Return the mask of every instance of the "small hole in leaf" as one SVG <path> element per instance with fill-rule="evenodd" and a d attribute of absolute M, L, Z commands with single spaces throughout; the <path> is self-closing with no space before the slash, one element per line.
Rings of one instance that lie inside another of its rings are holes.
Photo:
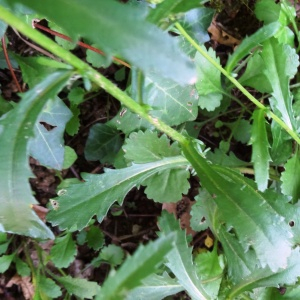
<path fill-rule="evenodd" d="M 294 227 L 295 224 L 294 221 L 290 221 L 289 223 L 290 227 Z"/>
<path fill-rule="evenodd" d="M 57 127 L 58 126 L 54 126 L 42 121 L 40 122 L 39 122 L 43 127 L 44 125 L 44 128 L 48 131 L 50 131 Z"/>

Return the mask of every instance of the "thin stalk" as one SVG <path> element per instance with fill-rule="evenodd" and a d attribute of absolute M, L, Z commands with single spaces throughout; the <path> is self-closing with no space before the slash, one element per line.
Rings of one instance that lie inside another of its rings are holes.
<path fill-rule="evenodd" d="M 272 112 L 265 106 L 261 103 L 252 95 L 233 77 L 219 64 L 204 51 L 197 43 L 184 29 L 179 23 L 174 24 L 179 31 L 197 51 L 202 55 L 227 78 L 252 102 L 259 108 L 265 110 L 268 116 L 274 120 L 276 122 L 285 130 L 286 130 L 289 135 L 300 145 L 300 139 L 298 135 L 290 128 L 289 129 L 288 125 Z"/>
<path fill-rule="evenodd" d="M 144 119 L 153 125 L 159 130 L 165 133 L 174 140 L 178 141 L 179 143 L 184 144 L 187 142 L 187 138 L 160 120 L 150 115 L 149 110 L 147 107 L 142 106 L 136 102 L 124 92 L 107 79 L 102 75 L 80 59 L 68 51 L 59 46 L 53 41 L 39 32 L 35 30 L 15 16 L 9 11 L 3 7 L 0 6 L 0 19 L 2 20 L 47 50 L 59 57 L 72 66 L 77 69 L 78 73 L 95 83 L 105 90 L 133 112 L 137 114 Z"/>

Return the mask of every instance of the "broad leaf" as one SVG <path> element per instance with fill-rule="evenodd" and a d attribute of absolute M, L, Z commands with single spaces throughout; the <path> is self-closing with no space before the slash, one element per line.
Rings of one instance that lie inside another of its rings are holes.
<path fill-rule="evenodd" d="M 258 19 L 265 22 L 264 23 L 265 25 L 276 21 L 279 19 L 280 9 L 280 5 L 276 4 L 273 0 L 259 0 L 255 5 L 255 14 Z"/>
<path fill-rule="evenodd" d="M 71 233 L 67 233 L 66 235 L 62 237 L 58 237 L 55 239 L 55 243 L 50 252 L 51 260 L 57 268 L 65 268 L 69 266 L 74 260 L 74 258 L 77 253 L 76 245 L 72 238 L 72 237 Z"/>
<path fill-rule="evenodd" d="M 111 244 L 107 246 L 102 248 L 100 253 L 99 256 L 99 257 L 101 260 L 106 262 L 113 266 L 115 266 L 119 265 L 123 262 L 124 256 L 124 250 L 119 246 L 113 245 L 115 244 Z"/>
<path fill-rule="evenodd" d="M 15 255 L 16 254 L 13 254 L 9 255 L 4 255 L 0 256 L 0 273 L 2 273 L 6 272 L 9 268 L 12 262 Z"/>
<path fill-rule="evenodd" d="M 83 299 L 92 299 L 96 295 L 99 288 L 98 284 L 95 282 L 89 281 L 85 279 L 75 278 L 74 278 L 70 276 L 66 276 L 64 277 L 55 277 L 55 280 L 62 284 L 69 294 L 77 296 Z"/>
<path fill-rule="evenodd" d="M 98 160 L 102 163 L 113 163 L 114 159 L 121 147 L 122 143 L 122 139 L 119 132 L 115 129 L 105 124 L 95 124 L 90 130 L 86 144 L 84 153 L 87 160 Z"/>
<path fill-rule="evenodd" d="M 154 69 L 159 73 L 180 83 L 190 83 L 195 81 L 195 73 L 191 61 L 182 55 L 171 36 L 145 20 L 145 15 L 142 10 L 135 6 L 124 5 L 115 1 L 109 1 L 103 0 L 99 1 L 87 0 L 83 2 L 79 0 L 59 0 L 59 10 L 53 6 L 52 0 L 45 0 L 41 2 L 33 0 L 20 1 L 25 5 L 44 15 L 68 32 L 72 39 L 76 40 L 80 38 L 85 38 L 95 44 L 99 45 L 109 58 L 114 55 L 120 55 L 131 63 L 147 73 Z M 21 0 L 13 0 L 9 3 L 17 3 Z"/>
<path fill-rule="evenodd" d="M 212 111 L 216 108 L 220 106 L 222 98 L 222 94 L 223 90 L 221 83 L 221 72 L 217 69 L 203 56 L 198 52 L 195 57 L 198 75 L 198 79 L 196 83 L 196 87 L 199 94 L 199 106 L 203 109 L 207 109 L 208 111 Z M 202 45 L 202 49 L 214 60 L 219 64 L 219 58 L 216 57 L 216 54 L 211 47 L 207 52 L 206 48 Z"/>
<path fill-rule="evenodd" d="M 268 266 L 274 271 L 286 266 L 287 260 L 291 253 L 291 243 L 292 231 L 288 224 L 289 220 L 285 220 L 284 211 L 284 202 L 280 199 L 275 198 L 276 194 L 270 191 L 263 193 L 258 192 L 253 181 L 235 172 L 223 167 L 209 165 L 203 157 L 195 150 L 193 141 L 190 141 L 188 145 L 183 146 L 184 153 L 195 169 L 200 179 L 201 185 L 207 189 L 210 194 L 215 196 L 215 201 L 222 215 L 222 219 L 229 228 L 233 227 L 239 239 L 245 250 L 251 246 L 254 250 L 262 266 Z"/>
<path fill-rule="evenodd" d="M 43 165 L 60 171 L 63 167 L 64 159 L 64 151 L 65 153 L 63 136 L 65 129 L 66 124 L 71 117 L 71 113 L 67 106 L 57 97 L 56 97 L 47 103 L 39 116 L 37 121 L 35 125 L 35 137 L 29 141 L 29 151 L 32 156 L 39 161 L 39 163 Z"/>
<path fill-rule="evenodd" d="M 296 74 L 299 63 L 298 57 L 294 49 L 287 45 L 280 44 L 276 39 L 272 38 L 264 43 L 261 55 L 265 63 L 266 68 L 264 72 L 271 84 L 273 91 L 270 99 L 270 103 L 273 110 L 276 110 L 276 113 L 280 114 L 282 119 L 290 129 L 294 129 L 295 125 L 294 115 L 292 107 L 292 96 L 289 89 L 289 80 Z"/>
<path fill-rule="evenodd" d="M 63 229 L 67 229 L 80 230 L 86 226 L 91 218 L 95 215 L 100 223 L 106 215 L 111 205 L 116 201 L 122 202 L 127 193 L 134 187 L 138 186 L 146 179 L 156 173 L 168 169 L 186 165 L 186 160 L 181 156 L 175 156 L 150 163 L 137 165 L 137 164 L 127 168 L 116 170 L 106 169 L 106 173 L 101 175 L 85 174 L 81 174 L 85 182 L 78 184 L 72 184 L 64 190 L 64 194 L 57 199 L 59 205 L 58 209 L 50 211 L 47 216 L 49 221 L 54 225 L 58 225 Z"/>
<path fill-rule="evenodd" d="M 45 300 L 45 295 L 53 299 L 60 297 L 62 294 L 61 289 L 52 279 L 45 277 L 40 274 L 38 277 L 38 281 L 37 288 L 38 286 L 36 293 L 35 293 L 36 295 L 38 290 L 39 293 L 41 298 L 43 299 L 43 295 Z"/>
<path fill-rule="evenodd" d="M 159 226 L 162 233 L 167 234 L 176 230 L 177 234 L 177 238 L 172 250 L 166 257 L 168 262 L 166 264 L 168 267 L 176 277 L 178 281 L 185 289 L 192 298 L 201 300 L 210 299 L 206 293 L 197 275 L 196 268 L 192 261 L 192 248 L 189 247 L 186 238 L 186 233 L 180 229 L 179 222 L 175 220 L 174 216 L 163 211 L 162 216 L 159 220 Z"/>
<path fill-rule="evenodd" d="M 272 88 L 269 81 L 263 71 L 265 68 L 263 59 L 261 57 L 257 51 L 249 60 L 247 66 L 246 70 L 243 74 L 239 79 L 239 81 L 242 85 L 252 87 L 262 93 L 270 93 L 272 92 Z M 256 66 L 260 66 L 259 68 Z"/>
<path fill-rule="evenodd" d="M 43 239 L 54 237 L 51 231 L 31 209 L 31 205 L 37 203 L 33 197 L 28 180 L 32 175 L 29 169 L 28 160 L 29 155 L 27 148 L 29 138 L 33 136 L 35 123 L 46 102 L 55 96 L 64 86 L 71 75 L 71 72 L 58 72 L 51 75 L 33 89 L 25 94 L 21 102 L 2 119 L 0 124 L 1 128 L 0 138 L 0 142 L 2 146 L 1 152 L 2 158 L 0 164 L 0 191 L 1 189 L 0 200 L 1 207 L 0 214 L 0 231 L 20 234 Z"/>
<path fill-rule="evenodd" d="M 159 300 L 164 299 L 169 296 L 176 294 L 182 291 L 183 287 L 179 284 L 177 280 L 172 278 L 166 273 L 161 276 L 154 274 L 152 274 L 148 277 L 142 281 L 143 285 L 131 291 L 125 300 L 145 300 L 143 299 L 152 300 Z"/>
<path fill-rule="evenodd" d="M 208 152 L 206 155 L 207 159 L 211 161 L 211 162 L 215 164 L 224 166 L 229 167 L 242 167 L 247 165 L 248 163 L 237 158 L 233 152 L 230 152 L 229 155 L 228 155 L 221 150 L 217 148 L 213 151 L 215 152 Z"/>
<path fill-rule="evenodd" d="M 125 153 L 125 158 L 131 160 L 135 163 L 146 163 L 160 160 L 166 157 L 171 157 L 180 155 L 181 151 L 177 143 L 170 144 L 169 139 L 164 135 L 158 137 L 156 132 L 147 131 L 143 133 L 140 131 L 137 133 L 132 133 L 126 141 L 126 143 L 123 149 Z M 149 198 L 159 202 L 176 202 L 182 198 L 182 194 L 186 194 L 190 186 L 188 179 L 190 174 L 186 168 L 175 168 L 160 172 L 150 177 L 143 182 L 142 185 L 147 186 L 145 192 Z"/>
<path fill-rule="evenodd" d="M 300 162 L 299 151 L 297 151 L 293 157 L 287 161 L 287 162 L 284 167 L 285 169 L 281 176 L 282 185 L 281 188 L 283 194 L 286 195 L 291 196 L 293 199 L 294 203 L 298 201 L 300 197 L 300 176 L 299 172 L 300 168 Z"/>
<path fill-rule="evenodd" d="M 154 242 L 151 242 L 145 246 L 141 245 L 132 256 L 127 258 L 117 272 L 111 272 L 110 275 L 104 283 L 95 300 L 119 300 L 126 299 L 126 296 L 130 290 L 140 285 L 144 279 L 155 272 L 158 265 L 164 261 L 164 257 L 169 253 L 173 246 L 175 235 L 174 233 L 169 233 L 168 235 L 162 236 Z"/>
<path fill-rule="evenodd" d="M 195 257 L 194 262 L 197 268 L 197 272 L 202 281 L 202 283 L 205 288 L 206 292 L 210 295 L 211 299 L 217 299 L 218 293 L 222 279 L 224 265 L 222 262 L 222 255 L 218 256 L 217 250 L 217 246 L 215 245 L 212 252 L 206 252 L 200 253 Z"/>
<path fill-rule="evenodd" d="M 100 228 L 93 225 L 91 226 L 90 226 L 87 232 L 86 239 L 87 245 L 91 248 L 95 250 L 99 250 L 100 248 L 104 246 L 105 241 L 104 239 L 104 235 Z"/>
<path fill-rule="evenodd" d="M 250 51 L 258 45 L 274 36 L 279 29 L 280 29 L 281 25 L 279 22 L 274 22 L 264 26 L 258 30 L 252 35 L 248 37 L 246 37 L 229 58 L 226 65 L 226 69 L 230 74 L 232 71 L 236 66 L 239 61 L 244 57 L 248 55 L 249 55 Z"/>
<path fill-rule="evenodd" d="M 251 160 L 254 164 L 255 176 L 255 180 L 260 191 L 264 191 L 268 187 L 269 171 L 269 163 L 271 160 L 269 153 L 270 146 L 268 140 L 266 128 L 265 111 L 257 109 L 253 113 L 253 122 L 251 138 L 250 142 L 252 145 L 252 156 Z"/>

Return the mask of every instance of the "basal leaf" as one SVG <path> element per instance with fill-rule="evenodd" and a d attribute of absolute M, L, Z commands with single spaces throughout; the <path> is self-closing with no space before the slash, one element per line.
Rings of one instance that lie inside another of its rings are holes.
<path fill-rule="evenodd" d="M 256 47 L 263 42 L 269 39 L 276 34 L 277 31 L 281 28 L 281 24 L 278 22 L 274 22 L 264 26 L 258 30 L 252 35 L 248 37 L 246 37 L 229 58 L 226 65 L 226 70 L 230 73 L 231 73 L 233 69 L 237 66 L 237 64 L 241 59 L 249 54 L 252 49 Z"/>
<path fill-rule="evenodd" d="M 35 126 L 35 137 L 29 141 L 29 151 L 32 156 L 39 161 L 40 164 L 60 171 L 63 167 L 64 159 L 64 151 L 65 153 L 63 136 L 66 124 L 71 117 L 71 112 L 61 99 L 55 97 L 49 101 L 48 101 L 39 116 Z"/>
<path fill-rule="evenodd" d="M 290 227 L 288 224 L 289 220 L 285 220 L 284 212 L 284 202 L 280 199 L 276 200 L 275 194 L 270 191 L 263 193 L 258 192 L 253 181 L 235 172 L 223 167 L 209 165 L 206 161 L 195 149 L 192 141 L 187 145 L 183 145 L 183 150 L 185 155 L 195 169 L 200 179 L 201 185 L 207 189 L 210 194 L 215 196 L 214 200 L 222 214 L 222 218 L 229 228 L 233 227 L 237 235 L 245 250 L 251 246 L 254 250 L 260 262 L 263 267 L 267 265 L 274 271 L 287 266 L 287 260 L 291 253 L 291 239 L 293 235 Z M 279 205 L 283 206 L 279 209 Z"/>
<path fill-rule="evenodd" d="M 162 236 L 154 242 L 151 242 L 145 246 L 141 245 L 132 256 L 127 258 L 117 272 L 111 272 L 110 275 L 104 283 L 95 300 L 121 300 L 125 299 L 130 290 L 142 284 L 142 280 L 155 272 L 158 265 L 164 261 L 165 256 L 169 253 L 173 246 L 175 235 L 174 233 L 169 233 L 168 235 Z"/>
<path fill-rule="evenodd" d="M 104 235 L 100 228 L 93 225 L 91 226 L 90 226 L 87 232 L 86 239 L 87 245 L 91 248 L 95 250 L 99 250 L 100 248 L 104 246 L 105 241 L 104 239 Z"/>
<path fill-rule="evenodd" d="M 268 140 L 266 128 L 265 111 L 257 109 L 253 113 L 253 122 L 251 138 L 250 142 L 252 145 L 252 156 L 251 160 L 254 164 L 255 176 L 255 180 L 260 191 L 264 191 L 268 187 L 269 173 L 269 163 L 271 160 L 269 153 L 270 146 Z"/>
<path fill-rule="evenodd" d="M 114 55 L 120 55 L 134 65 L 146 73 L 154 69 L 163 76 L 170 78 L 180 83 L 191 83 L 195 81 L 195 73 L 192 62 L 188 59 L 180 52 L 171 36 L 145 20 L 146 16 L 138 6 L 126 5 L 113 1 L 100 0 L 102 1 L 87 0 L 83 2 L 79 0 L 61 0 L 57 3 L 59 10 L 53 6 L 52 0 L 46 0 L 42 2 L 31 0 L 20 1 L 25 5 L 44 15 L 68 32 L 72 39 L 76 40 L 80 38 L 85 38 L 95 44 L 99 45 L 109 58 Z M 17 3 L 21 0 L 14 0 L 9 3 Z"/>
<path fill-rule="evenodd" d="M 37 287 L 38 285 L 38 290 L 40 293 L 41 298 L 46 295 L 47 296 L 53 299 L 60 297 L 62 294 L 61 289 L 52 279 L 45 277 L 40 274 L 38 278 L 38 282 Z M 35 295 L 37 294 L 37 291 L 36 290 Z"/>
<path fill-rule="evenodd" d="M 159 300 L 164 299 L 168 296 L 176 294 L 182 291 L 183 287 L 180 285 L 176 279 L 172 278 L 166 273 L 161 276 L 154 274 L 152 274 L 148 277 L 142 281 L 143 285 L 139 287 L 132 290 L 127 297 L 126 300 L 145 300 L 143 299 L 152 300 Z"/>
<path fill-rule="evenodd" d="M 46 79 L 24 95 L 22 101 L 1 120 L 0 144 L 2 145 L 0 167 L 0 191 L 1 189 L 0 200 L 1 207 L 0 214 L 0 231 L 20 234 L 37 238 L 54 238 L 52 232 L 32 210 L 30 206 L 36 202 L 32 195 L 28 179 L 32 174 L 29 169 L 28 160 L 29 155 L 27 147 L 29 138 L 33 136 L 35 123 L 46 102 L 57 94 L 67 82 L 72 73 L 70 72 L 58 72 L 52 74 Z"/>
<path fill-rule="evenodd" d="M 15 255 L 16 254 L 12 254 L 8 255 L 4 255 L 0 256 L 0 273 L 2 273 L 2 274 L 8 270 L 12 262 Z"/>
<path fill-rule="evenodd" d="M 49 221 L 54 225 L 58 225 L 63 229 L 67 229 L 80 230 L 86 226 L 91 218 L 95 215 L 100 223 L 106 215 L 111 205 L 116 201 L 122 202 L 127 193 L 134 187 L 138 186 L 146 179 L 156 173 L 168 169 L 186 165 L 186 160 L 181 156 L 166 158 L 155 162 L 144 164 L 137 164 L 127 168 L 116 170 L 106 169 L 106 173 L 100 175 L 86 174 L 82 174 L 85 183 L 72 184 L 64 190 L 64 194 L 57 199 L 59 205 L 58 209 L 50 211 L 47 216 Z"/>
<path fill-rule="evenodd" d="M 276 4 L 273 0 L 259 0 L 255 5 L 255 14 L 258 19 L 265 22 L 264 23 L 265 25 L 276 21 L 279 19 L 280 9 L 280 5 Z"/>
<path fill-rule="evenodd" d="M 281 115 L 281 119 L 285 122 L 287 126 L 292 130 L 295 126 L 295 121 L 292 106 L 292 96 L 289 89 L 289 80 L 296 74 L 299 63 L 298 57 L 294 49 L 287 45 L 282 45 L 274 37 L 263 43 L 263 50 L 261 55 L 265 63 L 266 68 L 264 72 L 270 82 L 273 91 L 270 100 L 271 108 Z"/>
<path fill-rule="evenodd" d="M 286 195 L 291 196 L 293 199 L 294 203 L 298 201 L 300 197 L 300 176 L 299 172 L 300 168 L 300 161 L 299 152 L 297 151 L 293 157 L 287 161 L 284 167 L 285 169 L 281 176 L 282 185 L 281 188 L 283 194 Z"/>
<path fill-rule="evenodd" d="M 100 253 L 99 256 L 99 257 L 101 260 L 106 262 L 113 266 L 117 266 L 119 265 L 123 262 L 124 258 L 124 250 L 119 246 L 113 245 L 115 244 L 111 244 L 107 246 L 102 248 Z"/>
<path fill-rule="evenodd" d="M 192 261 L 192 248 L 189 247 L 186 238 L 186 233 L 182 230 L 180 228 L 178 221 L 176 221 L 173 215 L 169 214 L 165 211 L 163 211 L 162 216 L 159 220 L 159 226 L 162 233 L 167 234 L 176 230 L 177 234 L 177 238 L 172 250 L 166 257 L 167 261 L 166 265 L 169 266 L 168 267 L 176 277 L 178 281 L 185 289 L 188 293 L 192 299 L 197 299 L 202 300 L 210 299 L 200 281 L 197 275 L 196 268 Z"/>
<path fill-rule="evenodd" d="M 62 237 L 58 237 L 55 239 L 55 243 L 51 249 L 50 253 L 51 259 L 55 266 L 59 268 L 65 268 L 69 266 L 74 260 L 74 258 L 77 252 L 76 245 L 72 238 L 72 237 L 71 233 L 67 233 L 66 235 Z"/>
<path fill-rule="evenodd" d="M 86 159 L 91 161 L 98 160 L 102 163 L 112 163 L 117 154 L 121 147 L 123 141 L 120 136 L 120 132 L 113 128 L 105 124 L 97 124 L 92 126 L 90 130 L 86 144 L 85 151 L 84 151 Z"/>
<path fill-rule="evenodd" d="M 99 288 L 98 284 L 95 282 L 89 281 L 85 279 L 78 278 L 74 278 L 70 276 L 65 276 L 63 277 L 55 277 L 56 281 L 57 281 L 61 284 L 62 284 L 69 294 L 77 296 L 83 299 L 92 299 L 96 295 Z"/>
<path fill-rule="evenodd" d="M 218 107 L 221 105 L 221 101 L 223 97 L 224 96 L 220 93 L 210 93 L 206 95 L 200 95 L 199 98 L 198 104 L 201 109 L 205 109 L 209 112 L 213 111 Z"/>

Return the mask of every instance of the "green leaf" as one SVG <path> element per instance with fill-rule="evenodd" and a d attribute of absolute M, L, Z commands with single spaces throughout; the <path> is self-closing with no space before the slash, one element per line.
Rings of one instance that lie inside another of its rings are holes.
<path fill-rule="evenodd" d="M 217 148 L 213 151 L 215 152 L 208 152 L 206 155 L 207 159 L 214 163 L 215 164 L 224 166 L 229 167 L 242 167 L 247 165 L 248 163 L 237 158 L 233 152 L 230 152 L 229 155 L 228 155 L 221 150 Z"/>
<path fill-rule="evenodd" d="M 105 124 L 97 124 L 92 126 L 89 133 L 84 153 L 85 153 L 85 158 L 92 161 L 96 160 L 100 160 L 101 163 L 113 163 L 114 159 L 121 147 L 123 142 L 119 131 Z"/>
<path fill-rule="evenodd" d="M 263 50 L 261 55 L 265 63 L 266 68 L 264 72 L 271 84 L 273 91 L 272 96 L 269 100 L 272 108 L 274 110 L 280 115 L 282 119 L 290 129 L 293 129 L 295 125 L 294 114 L 292 108 L 292 96 L 289 89 L 289 80 L 296 74 L 299 63 L 298 56 L 293 48 L 287 45 L 282 45 L 274 38 L 267 40 L 263 45 Z"/>
<path fill-rule="evenodd" d="M 261 57 L 258 52 L 254 52 L 256 53 L 249 59 L 246 70 L 243 74 L 239 79 L 239 81 L 242 85 L 252 87 L 262 93 L 270 93 L 272 92 L 272 88 L 270 83 L 263 71 L 265 68 L 263 59 Z M 260 66 L 259 68 L 256 66 Z"/>
<path fill-rule="evenodd" d="M 52 299 L 54 299 L 60 297 L 62 294 L 61 289 L 52 279 L 44 277 L 45 276 L 40 275 L 38 278 L 38 284 L 39 292 L 42 294 L 44 294 Z"/>
<path fill-rule="evenodd" d="M 279 19 L 280 10 L 281 10 L 279 5 L 277 4 L 272 0 L 259 0 L 255 5 L 255 14 L 258 19 L 265 22 L 264 23 L 265 25 L 276 21 Z"/>
<path fill-rule="evenodd" d="M 0 200 L 1 207 L 0 214 L 0 231 L 20 234 L 32 237 L 45 239 L 50 238 L 54 238 L 53 234 L 40 218 L 32 211 L 30 205 L 35 204 L 36 200 L 33 198 L 28 179 L 32 175 L 29 169 L 28 162 L 29 155 L 27 151 L 27 146 L 29 138 L 33 136 L 34 128 L 35 123 L 46 102 L 57 94 L 64 86 L 71 75 L 71 72 L 55 72 L 33 89 L 23 95 L 21 102 L 2 119 L 0 125 L 1 129 L 0 138 L 0 145 L 7 145 L 1 149 L 0 173 L 0 191 L 1 189 Z"/>
<path fill-rule="evenodd" d="M 99 255 L 99 257 L 102 261 L 106 261 L 107 262 L 113 266 L 115 266 L 119 265 L 123 262 L 124 258 L 124 252 L 122 248 L 113 244 L 111 244 L 102 249 Z"/>
<path fill-rule="evenodd" d="M 16 256 L 14 259 L 14 264 L 15 262 L 17 272 L 21 277 L 30 276 L 31 271 L 27 263 L 26 264 L 23 260 Z"/>
<path fill-rule="evenodd" d="M 196 266 L 198 275 L 201 278 L 204 288 L 209 296 L 213 299 L 217 299 L 218 294 L 223 275 L 224 264 L 222 264 L 222 260 L 222 256 L 218 256 L 217 252 L 217 248 L 215 245 L 212 252 L 206 252 L 198 254 L 195 258 L 194 262 Z"/>
<path fill-rule="evenodd" d="M 170 126 L 182 124 L 183 122 L 195 120 L 198 112 L 197 108 L 198 96 L 194 87 L 190 85 L 178 85 L 176 82 L 162 78 L 158 73 L 151 73 L 147 78 L 146 76 L 143 91 L 143 98 L 144 104 L 148 105 L 152 108 L 149 113 L 153 116 L 161 120 Z"/>
<path fill-rule="evenodd" d="M 67 169 L 71 167 L 73 165 L 77 158 L 77 154 L 76 153 L 71 147 L 67 146 L 65 146 L 64 151 L 64 157 L 62 169 Z"/>
<path fill-rule="evenodd" d="M 134 187 L 138 186 L 147 178 L 154 174 L 170 168 L 186 165 L 186 160 L 182 156 L 178 156 L 163 159 L 159 161 L 146 164 L 134 165 L 130 167 L 118 170 L 105 169 L 106 173 L 101 175 L 85 174 L 81 174 L 85 182 L 71 185 L 65 189 L 65 194 L 58 198 L 59 209 L 50 211 L 47 216 L 49 221 L 54 225 L 58 225 L 62 228 L 66 228 L 76 230 L 80 230 L 86 226 L 91 218 L 95 215 L 100 223 L 106 215 L 111 205 L 116 201 L 122 202 L 126 194 Z"/>
<path fill-rule="evenodd" d="M 300 256 L 299 247 L 291 251 L 291 255 L 288 259 L 287 264 L 284 268 L 280 269 L 275 273 L 268 268 L 262 269 L 258 269 L 254 271 L 248 276 L 240 279 L 240 283 L 233 287 L 229 295 L 229 299 L 232 299 L 243 291 L 250 290 L 254 288 L 263 287 L 277 287 L 281 285 L 292 285 L 296 283 L 299 276 L 300 268 L 299 260 Z"/>
<path fill-rule="evenodd" d="M 176 277 L 179 283 L 183 286 L 190 296 L 194 299 L 204 300 L 209 298 L 197 275 L 196 268 L 192 261 L 192 248 L 189 247 L 186 238 L 186 233 L 182 230 L 180 228 L 179 222 L 175 219 L 173 215 L 169 214 L 165 211 L 163 211 L 162 216 L 159 220 L 159 227 L 162 233 L 167 234 L 175 230 L 177 234 L 177 238 L 171 252 L 166 256 L 167 262 L 166 264 L 168 267 Z"/>
<path fill-rule="evenodd" d="M 102 67 L 106 68 L 110 65 L 110 61 L 107 57 L 96 52 L 92 50 L 88 49 L 86 52 L 86 61 L 90 63 L 94 68 L 98 68 Z M 99 49 L 100 47 L 94 44 L 90 45 L 95 48 Z"/>
<path fill-rule="evenodd" d="M 99 250 L 102 246 L 103 247 L 105 241 L 104 240 L 104 235 L 100 228 L 92 225 L 93 226 L 90 226 L 86 236 L 86 241 L 89 247 L 95 250 Z"/>
<path fill-rule="evenodd" d="M 271 160 L 269 153 L 270 146 L 268 140 L 266 128 L 265 111 L 260 109 L 256 109 L 253 113 L 252 117 L 253 121 L 252 131 L 250 143 L 252 144 L 252 156 L 251 160 L 254 164 L 255 176 L 255 181 L 257 184 L 259 190 L 262 191 L 266 190 L 268 186 L 269 174 L 269 163 Z"/>
<path fill-rule="evenodd" d="M 140 131 L 131 133 L 128 139 L 126 139 L 123 149 L 125 153 L 125 158 L 133 162 L 138 164 L 147 163 L 151 162 L 158 161 L 166 157 L 170 157 L 180 155 L 181 151 L 177 143 L 170 144 L 169 138 L 165 135 L 158 137 L 157 133 L 152 131 L 148 130 L 144 132 Z"/>
<path fill-rule="evenodd" d="M 40 164 L 60 171 L 63 167 L 64 157 L 64 143 L 63 136 L 65 129 L 66 124 L 71 117 L 71 113 L 67 106 L 58 97 L 54 97 L 51 101 L 48 101 L 43 110 L 39 116 L 35 126 L 35 137 L 29 141 L 29 149 L 31 156 L 38 160 Z"/>
<path fill-rule="evenodd" d="M 22 72 L 22 77 L 24 81 L 28 84 L 29 88 L 32 88 L 47 77 L 49 75 L 55 72 L 59 69 L 70 69 L 70 66 L 52 59 L 43 56 L 33 57 L 23 57 L 15 55 L 15 57 L 21 68 Z"/>
<path fill-rule="evenodd" d="M 42 3 L 31 0 L 26 0 L 21 2 L 47 17 L 68 32 L 72 39 L 76 41 L 80 37 L 85 38 L 95 44 L 99 45 L 104 52 L 110 57 L 114 55 L 120 55 L 130 63 L 147 73 L 154 69 L 164 76 L 181 83 L 190 83 L 195 81 L 195 74 L 192 62 L 182 55 L 171 36 L 145 20 L 145 15 L 141 9 L 137 6 L 131 6 L 122 4 L 115 1 L 100 1 L 88 0 L 84 2 L 77 0 L 61 0 L 59 4 L 59 10 L 53 6 L 52 0 L 46 0 Z M 14 0 L 10 3 L 17 3 L 21 1 L 18 0 Z"/>
<path fill-rule="evenodd" d="M 68 50 L 73 50 L 77 46 L 76 43 L 68 41 L 68 40 L 61 38 L 57 36 L 55 36 L 55 41 L 61 46 L 65 49 Z M 63 30 L 63 29 L 53 22 L 49 21 L 48 20 L 48 25 L 50 28 L 51 29 L 62 34 L 67 35 L 67 32 Z"/>
<path fill-rule="evenodd" d="M 222 94 L 223 90 L 221 83 L 221 72 L 217 69 L 203 56 L 198 52 L 196 53 L 195 60 L 197 68 L 198 78 L 196 83 L 196 87 L 199 94 L 199 104 L 202 109 L 205 108 L 209 111 L 213 111 L 215 108 L 220 106 L 222 98 Z M 202 48 L 215 62 L 219 63 L 219 58 L 216 57 L 216 54 L 212 48 L 207 51 L 205 47 L 201 45 Z M 206 97 L 201 98 L 205 95 Z"/>
<path fill-rule="evenodd" d="M 165 272 L 162 276 L 153 274 L 143 280 L 143 285 L 132 290 L 127 296 L 126 300 L 145 300 L 143 299 L 152 300 L 159 300 L 164 299 L 169 296 L 176 294 L 182 291 L 183 287 L 180 285 L 176 279 L 172 278 Z"/>
<path fill-rule="evenodd" d="M 287 161 L 285 165 L 284 166 L 285 170 L 281 175 L 282 186 L 281 187 L 282 193 L 285 195 L 291 196 L 293 199 L 294 203 L 298 201 L 300 197 L 300 176 L 299 172 L 300 168 L 300 162 L 299 151 L 297 151 L 293 157 Z"/>
<path fill-rule="evenodd" d="M 126 159 L 131 160 L 135 163 L 146 163 L 160 160 L 166 157 L 173 157 L 179 155 L 181 151 L 179 148 L 177 143 L 170 144 L 170 142 L 166 135 L 158 137 L 156 132 L 147 131 L 143 133 L 142 131 L 131 133 L 123 148 Z M 159 202 L 176 202 L 182 198 L 182 194 L 186 194 L 190 186 L 188 181 L 189 173 L 186 169 L 177 168 L 163 171 L 150 177 L 143 182 L 142 185 L 147 186 L 145 192 L 149 198 Z"/>
<path fill-rule="evenodd" d="M 62 237 L 58 237 L 55 239 L 55 243 L 50 252 L 51 260 L 56 267 L 61 268 L 65 268 L 69 266 L 73 261 L 75 256 L 77 253 L 76 245 L 72 238 L 72 237 L 71 233 L 67 233 L 66 235 Z"/>
<path fill-rule="evenodd" d="M 246 250 L 251 246 L 254 250 L 262 266 L 268 265 L 274 272 L 287 264 L 287 259 L 291 253 L 291 242 L 292 232 L 284 215 L 285 210 L 283 201 L 273 192 L 269 190 L 264 193 L 258 192 L 253 181 L 235 172 L 220 166 L 211 166 L 206 161 L 196 150 L 192 140 L 188 144 L 183 146 L 183 151 L 185 155 L 195 169 L 200 179 L 201 185 L 207 189 L 210 194 L 215 196 L 214 200 L 222 214 L 222 219 L 228 228 L 234 228 L 241 244 Z"/>
<path fill-rule="evenodd" d="M 234 68 L 236 67 L 238 62 L 246 56 L 249 55 L 250 51 L 266 40 L 268 40 L 275 35 L 277 31 L 281 28 L 281 24 L 278 22 L 274 22 L 264 26 L 258 30 L 252 35 L 248 37 L 246 37 L 229 58 L 227 62 L 226 67 L 227 72 L 231 73 Z"/>
<path fill-rule="evenodd" d="M 0 273 L 2 273 L 6 272 L 9 268 L 14 258 L 15 254 L 10 254 L 12 255 L 4 255 L 0 256 Z"/>
<path fill-rule="evenodd" d="M 174 232 L 162 237 L 153 242 L 149 242 L 146 246 L 141 245 L 134 253 L 133 256 L 127 258 L 117 272 L 112 272 L 104 283 L 99 293 L 96 298 L 96 300 L 103 300 L 101 299 L 109 300 L 111 299 L 116 300 L 120 300 L 124 299 L 130 290 L 140 285 L 141 285 L 142 280 L 156 271 L 158 265 L 162 263 L 165 256 L 169 253 L 172 248 L 175 236 Z"/>
<path fill-rule="evenodd" d="M 92 299 L 96 295 L 99 288 L 98 284 L 95 282 L 89 281 L 85 279 L 75 278 L 70 277 L 72 276 L 67 276 L 63 277 L 55 277 L 56 280 L 61 284 L 62 284 L 69 294 L 77 296 L 81 298 Z"/>

